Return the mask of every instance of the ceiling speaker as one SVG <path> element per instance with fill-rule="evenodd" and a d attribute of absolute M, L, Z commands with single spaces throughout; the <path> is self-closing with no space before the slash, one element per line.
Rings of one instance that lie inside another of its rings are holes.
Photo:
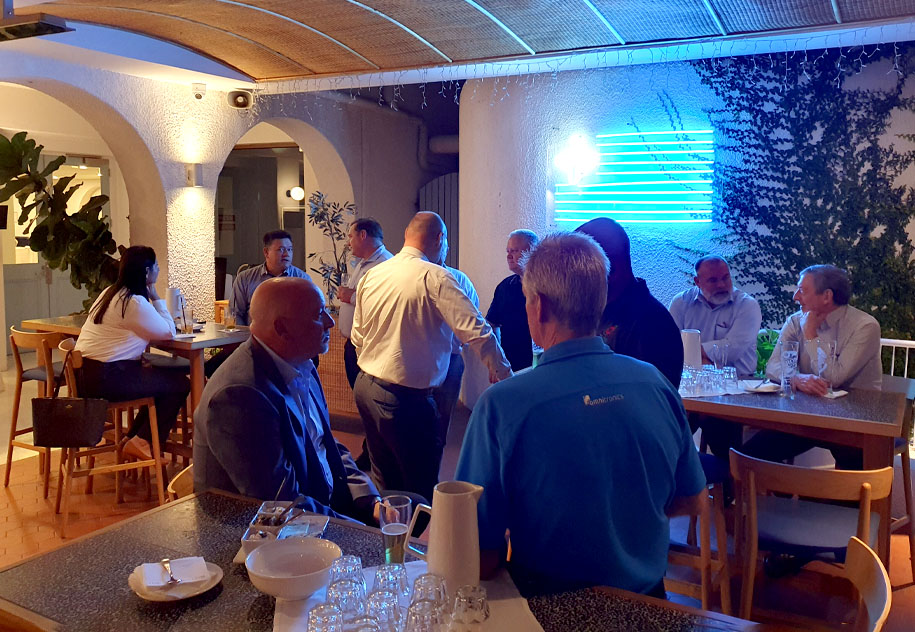
<path fill-rule="evenodd" d="M 237 90 L 228 92 L 228 102 L 233 108 L 240 109 L 248 109 L 252 107 L 253 103 L 253 95 L 251 92 L 244 90 Z"/>

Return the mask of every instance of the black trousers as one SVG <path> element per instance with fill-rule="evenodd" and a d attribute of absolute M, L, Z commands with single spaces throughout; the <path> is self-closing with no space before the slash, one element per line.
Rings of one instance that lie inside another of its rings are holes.
<path fill-rule="evenodd" d="M 360 370 L 357 363 L 357 356 L 355 348 L 350 339 L 346 338 L 345 340 L 343 353 L 344 365 L 347 378 L 350 385 L 351 389 L 355 389 L 355 383 Z"/>
<path fill-rule="evenodd" d="M 417 389 L 391 384 L 360 371 L 355 383 L 354 396 L 364 426 L 372 467 L 371 475 L 379 489 L 399 489 L 419 494 L 427 498 L 432 498 L 434 487 L 437 483 L 445 439 L 441 436 L 437 408 L 431 389 Z"/>
<path fill-rule="evenodd" d="M 438 410 L 439 420 L 439 430 L 443 446 L 446 442 L 452 415 L 460 394 L 461 381 L 464 369 L 464 362 L 460 353 L 450 355 L 449 367 L 444 382 L 433 390 L 433 396 Z"/>
<path fill-rule="evenodd" d="M 749 456 L 776 462 L 783 462 L 793 458 L 815 447 L 829 449 L 835 460 L 837 469 L 848 470 L 863 470 L 863 456 L 862 449 L 858 448 L 825 442 L 771 430 L 762 430 L 745 443 L 742 451 Z"/>
<path fill-rule="evenodd" d="M 117 402 L 153 396 L 155 401 L 159 439 L 162 446 L 175 425 L 177 417 L 190 392 L 190 383 L 186 374 L 172 369 L 146 366 L 139 360 L 127 360 L 112 362 L 100 362 L 84 358 L 81 373 L 81 396 L 95 397 Z M 148 412 L 146 407 L 137 414 L 128 436 L 136 435 L 151 442 L 151 435 Z"/>
<path fill-rule="evenodd" d="M 728 461 L 730 448 L 741 450 L 743 434 L 743 427 L 740 423 L 726 420 L 705 414 L 689 412 L 688 419 L 691 431 L 695 433 L 698 428 L 702 428 L 702 438 L 708 446 L 712 454 L 717 458 Z"/>

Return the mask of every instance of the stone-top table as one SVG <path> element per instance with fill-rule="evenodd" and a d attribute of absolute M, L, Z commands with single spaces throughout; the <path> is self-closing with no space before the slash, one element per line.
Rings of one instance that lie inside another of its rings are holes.
<path fill-rule="evenodd" d="M 273 629 L 274 599 L 257 591 L 248 579 L 244 565 L 233 563 L 244 529 L 255 514 L 259 501 L 208 491 L 173 502 L 74 541 L 54 551 L 38 555 L 0 571 L 0 608 L 29 621 L 39 629 L 83 631 L 107 630 L 152 631 L 246 630 L 267 632 Z M 598 588 L 528 600 L 531 610 L 546 630 L 641 630 L 663 632 L 716 629 L 746 631 L 772 629 L 755 623 L 611 589 Z M 204 594 L 181 602 L 153 603 L 142 600 L 129 589 L 126 579 L 137 565 L 166 557 L 177 558 L 199 554 L 224 570 L 223 582 Z M 366 567 L 383 563 L 381 533 L 376 529 L 332 519 L 323 536 L 339 544 L 345 554 L 360 555 Z"/>

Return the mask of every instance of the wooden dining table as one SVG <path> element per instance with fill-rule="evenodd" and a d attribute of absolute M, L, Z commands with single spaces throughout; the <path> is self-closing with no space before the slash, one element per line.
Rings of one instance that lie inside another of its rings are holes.
<path fill-rule="evenodd" d="M 233 563 L 248 522 L 253 518 L 261 501 L 210 490 L 172 502 L 73 541 L 56 550 L 36 556 L 0 570 L 0 610 L 38 630 L 129 630 L 133 631 L 272 630 L 276 600 L 258 592 L 249 580 L 244 564 Z M 528 607 L 545 631 L 566 630 L 693 632 L 712 630 L 739 632 L 764 632 L 778 628 L 611 588 L 596 588 L 528 599 Z M 219 566 L 224 574 L 222 581 L 210 591 L 183 601 L 167 603 L 146 602 L 129 589 L 127 578 L 140 563 L 198 555 Z M 364 568 L 384 563 L 382 535 L 378 529 L 331 518 L 323 537 L 338 544 L 345 554 L 360 555 Z"/>
<path fill-rule="evenodd" d="M 190 364 L 190 397 L 191 411 L 195 410 L 200 400 L 205 383 L 204 366 L 204 349 L 209 348 L 235 345 L 245 341 L 251 335 L 247 327 L 239 327 L 233 332 L 224 331 L 224 325 L 213 322 L 206 322 L 200 332 L 195 332 L 193 338 L 179 338 L 150 343 L 153 347 L 188 359 Z M 78 336 L 87 318 L 86 313 L 67 316 L 24 320 L 21 324 L 22 328 L 43 332 L 56 332 L 74 336 Z"/>
<path fill-rule="evenodd" d="M 881 391 L 850 389 L 847 395 L 835 399 L 813 396 L 798 391 L 794 399 L 774 393 L 749 393 L 703 397 L 683 397 L 684 408 L 689 412 L 699 413 L 734 421 L 752 428 L 775 430 L 826 442 L 862 448 L 864 469 L 878 469 L 893 465 L 894 440 L 901 436 L 905 415 L 911 411 L 911 389 L 906 387 L 913 381 L 902 378 L 889 378 L 892 390 L 886 387 Z M 878 551 L 885 565 L 889 565 L 890 522 L 889 518 L 890 504 L 889 499 L 875 503 L 875 510 L 881 515 L 878 543 Z"/>

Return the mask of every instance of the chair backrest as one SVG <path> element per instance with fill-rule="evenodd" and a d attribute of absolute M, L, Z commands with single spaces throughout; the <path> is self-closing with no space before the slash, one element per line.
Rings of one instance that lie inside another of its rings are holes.
<path fill-rule="evenodd" d="M 915 421 L 915 388 L 915 379 L 893 375 L 882 375 L 882 391 L 886 392 L 901 393 L 905 395 L 906 399 L 906 413 L 904 417 L 902 433 L 901 436 L 907 439 L 911 437 L 913 421 Z"/>
<path fill-rule="evenodd" d="M 172 478 L 167 488 L 168 494 L 170 500 L 176 500 L 188 496 L 194 492 L 193 465 L 192 463 Z"/>
<path fill-rule="evenodd" d="M 858 591 L 863 608 L 859 607 L 855 630 L 861 631 L 878 632 L 882 629 L 890 611 L 892 600 L 892 589 L 886 569 L 875 552 L 857 537 L 853 537 L 849 540 L 845 566 L 846 574 Z"/>
<path fill-rule="evenodd" d="M 53 389 L 54 379 L 50 349 L 58 345 L 65 334 L 54 332 L 27 332 L 18 330 L 11 325 L 10 330 L 10 341 L 17 372 L 20 376 L 24 369 L 19 351 L 23 349 L 34 350 L 36 354 L 37 366 L 46 369 L 46 384 Z M 42 342 L 46 342 L 46 348 L 42 347 Z"/>
<path fill-rule="evenodd" d="M 75 350 L 76 341 L 71 338 L 66 338 L 59 343 L 58 349 L 64 353 L 64 361 L 63 374 L 68 391 L 70 397 L 79 397 L 76 375 L 76 370 L 82 368 L 82 359 L 81 352 Z"/>
<path fill-rule="evenodd" d="M 869 542 L 871 501 L 887 498 L 891 492 L 893 477 L 893 467 L 876 470 L 853 471 L 847 470 L 821 470 L 772 462 L 750 457 L 731 449 L 730 454 L 731 475 L 739 485 L 739 492 L 747 495 L 743 500 L 750 508 L 751 520 L 755 520 L 756 497 L 770 492 L 775 492 L 816 499 L 842 501 L 857 501 L 859 505 L 857 537 Z"/>

